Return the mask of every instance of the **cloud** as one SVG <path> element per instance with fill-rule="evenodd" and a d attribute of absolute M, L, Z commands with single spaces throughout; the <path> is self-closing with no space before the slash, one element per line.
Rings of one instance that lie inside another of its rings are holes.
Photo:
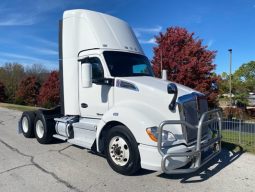
<path fill-rule="evenodd" d="M 0 9 L 1 10 L 0 15 L 0 26 L 23 26 L 32 25 L 37 21 L 36 16 L 36 10 L 32 11 L 25 7 L 21 6 L 12 6 L 12 3 L 11 3 L 7 5 L 9 6 L 1 6 Z"/>
<path fill-rule="evenodd" d="M 33 44 L 35 44 L 38 46 L 34 46 L 28 45 L 24 47 L 39 54 L 48 55 L 58 55 L 58 43 L 54 42 L 55 41 L 50 41 L 40 37 L 36 36 L 25 36 L 28 40 L 34 42 Z"/>
<path fill-rule="evenodd" d="M 31 46 L 26 46 L 24 47 L 39 54 L 48 55 L 58 55 L 58 51 L 56 49 L 42 48 Z"/>
<path fill-rule="evenodd" d="M 144 34 L 154 34 L 158 33 L 162 31 L 162 26 L 154 26 L 156 27 L 146 28 L 142 28 L 144 27 L 138 28 L 134 28 L 134 32 L 136 36 L 136 37 L 140 37 Z"/>
<path fill-rule="evenodd" d="M 11 38 L 0 38 L 0 43 L 4 45 L 6 47 L 11 47 L 15 46 L 15 50 L 24 52 L 25 50 L 29 55 L 33 55 L 32 54 L 37 56 L 40 55 L 43 57 L 44 56 L 55 56 L 57 59 L 58 55 L 58 45 L 56 42 L 43 39 L 43 38 L 36 36 L 32 36 L 24 35 L 20 40 L 19 38 L 14 40 Z M 14 56 L 16 59 L 17 55 L 13 55 L 13 53 L 8 54 L 7 52 L 2 52 L 0 51 L 1 54 L 5 56 Z M 28 58 L 31 59 L 31 58 L 32 57 Z"/>
<path fill-rule="evenodd" d="M 65 0 L 53 0 L 55 1 L 49 0 L 26 0 L 26 2 L 17 0 L 15 1 L 9 1 L 0 5 L 0 26 L 26 26 L 33 25 L 44 19 L 49 13 L 55 11 L 59 9 L 64 10 L 69 4 L 70 6 L 71 1 Z"/>
<path fill-rule="evenodd" d="M 156 43 L 156 41 L 154 37 L 151 36 L 154 36 L 160 32 L 162 31 L 162 26 L 154 26 L 156 27 L 144 28 L 145 27 L 134 28 L 134 30 L 136 37 L 137 37 L 140 44 L 150 44 L 155 45 Z"/>
<path fill-rule="evenodd" d="M 161 31 L 162 30 L 162 26 L 155 26 L 157 27 L 147 28 L 134 28 L 134 30 L 138 32 L 149 33 L 157 33 Z"/>
<path fill-rule="evenodd" d="M 38 43 L 42 44 L 43 45 L 48 47 L 57 48 L 58 47 L 58 43 L 56 42 L 50 41 L 37 36 L 32 37 L 30 36 L 27 37 L 30 38 Z"/>
<path fill-rule="evenodd" d="M 50 41 L 40 37 L 36 36 L 26 36 L 26 35 L 22 37 L 24 38 L 30 42 L 30 45 L 23 45 L 23 49 L 24 48 L 37 54 L 43 55 L 54 56 L 58 56 L 58 43 L 54 42 L 55 41 Z"/>
<path fill-rule="evenodd" d="M 151 38 L 147 40 L 139 39 L 139 42 L 142 44 L 156 44 L 156 42 L 155 38 Z"/>
<path fill-rule="evenodd" d="M 36 21 L 36 19 L 34 18 L 29 18 L 21 20 L 20 17 L 22 15 L 9 15 L 11 16 L 7 16 L 9 17 L 5 19 L 1 19 L 0 22 L 0 26 L 24 26 L 33 25 Z"/>
<path fill-rule="evenodd" d="M 2 63 L 7 62 L 14 62 L 14 60 L 16 60 L 20 63 L 29 64 L 40 63 L 48 66 L 52 68 L 52 67 L 56 67 L 57 61 L 56 62 L 49 60 L 39 58 L 35 57 L 28 56 L 26 55 L 18 54 L 7 52 L 0 52 L 1 61 Z"/>

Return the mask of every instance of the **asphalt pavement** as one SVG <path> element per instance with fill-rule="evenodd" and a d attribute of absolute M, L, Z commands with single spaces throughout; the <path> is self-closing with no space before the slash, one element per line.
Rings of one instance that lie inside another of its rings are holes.
<path fill-rule="evenodd" d="M 239 192 L 243 191 L 248 192 L 255 192 L 255 155 L 247 153 L 229 151 L 224 148 L 219 157 L 194 174 L 184 175 L 166 175 L 160 172 L 141 170 L 136 176 L 123 176 L 114 172 L 108 165 L 105 158 L 94 154 L 85 149 L 61 142 L 57 142 L 47 145 L 41 145 L 34 139 L 27 139 L 17 133 L 17 124 L 22 112 L 0 108 L 0 192 L 63 192 L 108 191 L 114 192 L 129 191 L 149 192 L 158 191 L 188 191 L 186 192 L 210 191 Z"/>

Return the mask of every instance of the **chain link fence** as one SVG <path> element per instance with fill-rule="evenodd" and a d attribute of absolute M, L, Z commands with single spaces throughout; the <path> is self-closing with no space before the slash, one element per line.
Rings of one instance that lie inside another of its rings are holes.
<path fill-rule="evenodd" d="M 244 120 L 234 119 L 230 120 L 226 119 L 223 119 L 222 124 L 222 131 L 223 141 L 225 141 L 238 144 L 242 146 L 245 150 L 253 152 L 255 152 L 255 122 L 253 121 Z"/>

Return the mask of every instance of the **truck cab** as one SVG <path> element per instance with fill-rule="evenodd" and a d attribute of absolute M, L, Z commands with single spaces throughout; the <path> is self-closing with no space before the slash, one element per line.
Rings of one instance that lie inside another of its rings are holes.
<path fill-rule="evenodd" d="M 108 15 L 88 10 L 70 10 L 64 12 L 63 18 L 60 22 L 59 41 L 61 91 L 61 106 L 54 109 L 48 110 L 40 110 L 33 112 L 24 112 L 20 121 L 20 129 L 26 137 L 33 137 L 33 132 L 40 144 L 49 143 L 53 137 L 94 151 L 105 155 L 109 164 L 116 172 L 126 175 L 132 175 L 141 168 L 169 173 L 187 173 L 195 171 L 221 152 L 221 118 L 220 109 L 208 110 L 206 97 L 202 94 L 185 86 L 169 81 L 160 79 L 155 77 L 150 62 L 145 55 L 130 26 L 124 21 Z"/>

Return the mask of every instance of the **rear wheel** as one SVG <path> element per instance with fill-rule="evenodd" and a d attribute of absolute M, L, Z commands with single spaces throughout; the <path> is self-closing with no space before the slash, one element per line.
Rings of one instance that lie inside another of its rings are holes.
<path fill-rule="evenodd" d="M 44 126 L 41 120 L 37 120 L 35 128 L 36 128 L 36 133 L 38 138 L 41 139 L 43 138 L 44 134 L 45 126 L 44 128 L 45 124 Z"/>
<path fill-rule="evenodd" d="M 30 111 L 27 111 L 23 113 L 21 119 L 21 126 L 23 135 L 27 138 L 33 138 L 34 136 L 34 125 L 35 113 Z"/>
<path fill-rule="evenodd" d="M 140 168 L 140 157 L 137 143 L 134 137 L 130 131 L 124 126 L 120 125 L 113 127 L 109 132 L 106 141 L 106 147 L 105 151 L 107 160 L 112 169 L 117 172 L 124 175 L 131 175 L 138 171 Z"/>
<path fill-rule="evenodd" d="M 53 138 L 53 136 L 54 124 L 49 120 L 47 121 L 42 113 L 38 113 L 35 119 L 34 128 L 35 135 L 38 142 L 42 144 L 47 144 L 51 142 Z"/>

